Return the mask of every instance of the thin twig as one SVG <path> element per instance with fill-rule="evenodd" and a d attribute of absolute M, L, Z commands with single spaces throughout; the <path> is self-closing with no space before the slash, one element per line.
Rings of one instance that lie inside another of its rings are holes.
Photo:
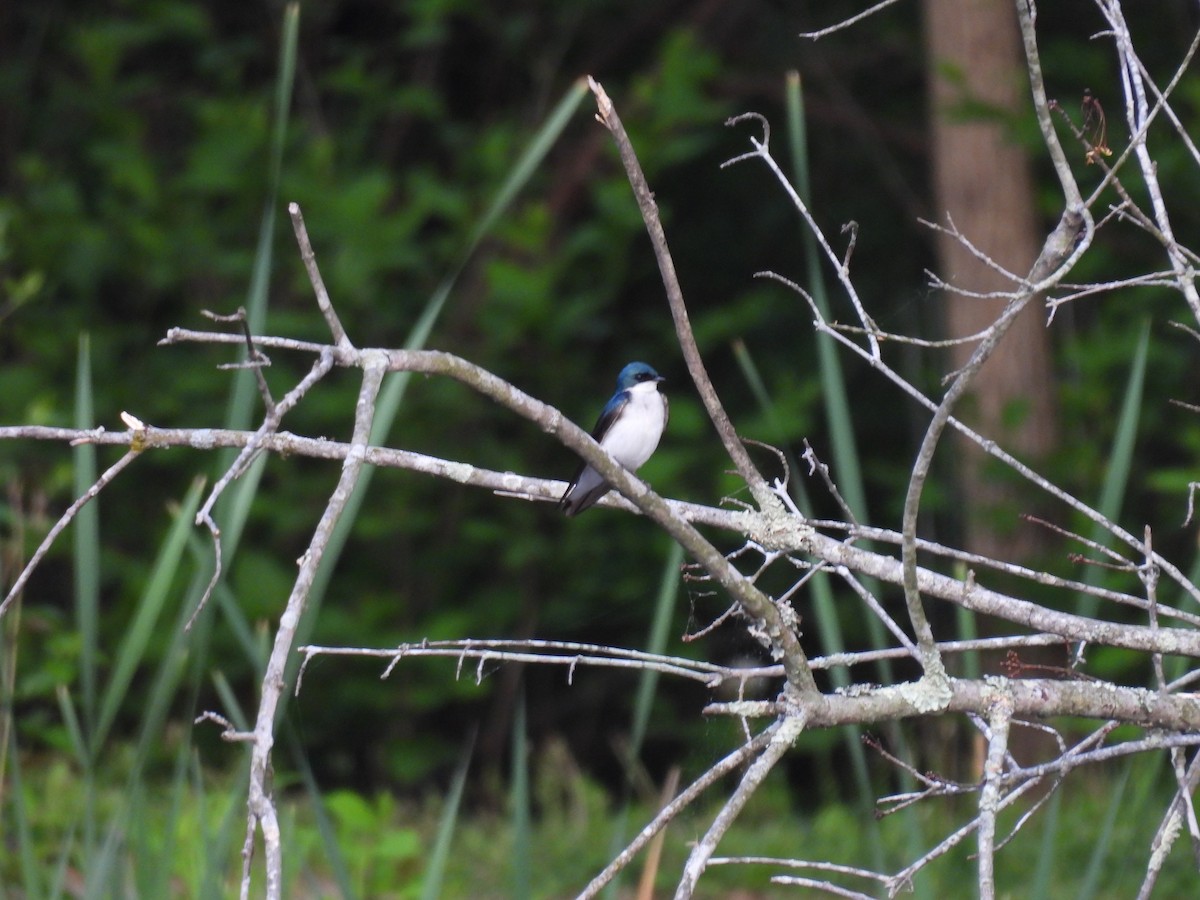
<path fill-rule="evenodd" d="M 299 204 L 292 202 L 287 206 L 301 255 L 302 260 L 314 291 L 318 307 L 325 320 L 335 344 L 342 350 L 352 350 L 353 346 L 349 339 L 331 302 L 317 263 Z"/>
<path fill-rule="evenodd" d="M 1178 792 L 1167 809 L 1151 843 L 1150 852 L 1145 876 L 1139 890 L 1138 900 L 1149 900 L 1162 869 L 1181 831 L 1182 806 L 1183 800 Z M 1184 781 L 1189 798 L 1200 782 L 1200 753 L 1196 753 L 1188 767 Z M 1200 858 L 1195 862 L 1200 868 Z"/>
<path fill-rule="evenodd" d="M 847 502 L 842 497 L 830 475 L 829 466 L 820 461 L 807 438 L 803 440 L 805 451 L 801 458 L 809 463 L 810 467 L 809 475 L 818 474 L 830 495 L 837 504 L 848 522 L 855 527 L 859 524 L 857 518 Z"/>
<path fill-rule="evenodd" d="M 588 84 L 596 99 L 598 111 L 597 120 L 607 128 L 615 141 L 651 241 L 665 289 L 678 340 L 691 377 L 728 454 L 761 508 L 767 511 L 776 508 L 776 501 L 738 437 L 731 421 L 712 384 L 697 345 L 656 204 L 633 147 L 611 100 L 600 84 L 589 76 Z"/>
<path fill-rule="evenodd" d="M 1140 540 L 1093 508 L 1036 472 L 993 441 L 988 440 L 952 416 L 949 423 L 958 432 L 985 452 L 1040 489 L 1106 530 L 1119 540 L 1140 552 L 1144 552 Z M 850 340 L 826 323 L 811 296 L 795 282 L 773 272 L 761 272 L 761 276 L 780 282 L 804 298 L 814 316 L 814 323 L 819 332 L 830 336 L 839 344 L 866 361 L 918 404 L 932 411 L 937 409 L 937 405 L 883 360 L 872 357 L 869 351 Z M 1200 603 L 1200 590 L 1179 568 L 1159 554 L 1155 554 L 1155 560 L 1169 577 L 1193 599 Z M 1055 275 L 1047 278 L 1046 288 L 1050 287 Z M 1065 273 L 1071 263 L 1070 258 L 1063 266 Z M 1085 236 L 1079 246 L 1088 242 Z M 1085 224 L 1091 220 L 1085 216 Z M 1078 253 L 1078 247 L 1072 257 Z"/>
<path fill-rule="evenodd" d="M 1142 134 L 1140 138 L 1132 142 L 1146 189 L 1150 196 L 1155 222 L 1163 237 L 1164 247 L 1177 279 L 1177 285 L 1196 318 L 1200 322 L 1200 294 L 1195 285 L 1195 272 L 1176 241 L 1158 176 L 1158 168 L 1151 156 L 1142 129 L 1148 122 L 1150 110 L 1145 90 L 1144 69 L 1134 49 L 1131 36 L 1119 3 L 1101 3 L 1100 10 L 1112 26 L 1123 82 L 1126 88 L 1126 112 L 1131 134 Z"/>
<path fill-rule="evenodd" d="M 274 409 L 275 404 L 269 387 L 261 369 L 271 366 L 271 360 L 256 346 L 249 325 L 248 316 L 244 307 L 239 307 L 234 314 L 223 315 L 207 310 L 201 310 L 201 314 L 213 321 L 218 323 L 238 325 L 247 348 L 245 361 L 238 363 L 221 364 L 217 369 L 226 370 L 247 368 L 252 370 L 260 396 L 269 415 Z"/>
<path fill-rule="evenodd" d="M 766 728 L 751 740 L 740 746 L 709 769 L 661 810 L 642 830 L 578 895 L 578 900 L 588 900 L 597 896 L 604 887 L 623 869 L 652 838 L 684 809 L 696 800 L 709 787 L 731 772 L 740 767 L 744 762 L 770 743 L 779 730 L 781 723 L 775 722 Z"/>
<path fill-rule="evenodd" d="M 722 168 L 750 159 L 759 158 L 766 165 L 803 219 L 827 258 L 835 268 L 838 279 L 854 309 L 867 340 L 871 357 L 878 358 L 880 354 L 878 337 L 879 329 L 867 312 L 850 277 L 848 265 L 849 255 L 842 259 L 835 252 L 804 201 L 773 158 L 769 148 L 769 128 L 766 118 L 756 113 L 747 113 L 729 118 L 725 124 L 730 126 L 746 121 L 757 121 L 763 129 L 762 140 L 752 136 L 748 138 L 754 150 L 722 163 Z"/>
<path fill-rule="evenodd" d="M 975 818 L 949 835 L 919 858 L 892 876 L 888 881 L 888 896 L 895 896 L 898 892 L 909 888 L 914 875 L 927 865 L 949 852 L 976 830 L 979 819 Z M 997 802 L 997 811 L 1005 809 L 1037 786 L 1038 782 L 1029 781 L 1005 795 Z"/>
<path fill-rule="evenodd" d="M 213 507 L 228 485 L 247 471 L 255 458 L 264 451 L 264 442 L 267 436 L 276 432 L 284 416 L 302 400 L 311 388 L 330 372 L 334 364 L 334 354 L 330 348 L 325 348 L 319 355 L 308 374 L 277 403 L 270 403 L 262 423 L 214 486 L 195 518 L 196 525 L 203 525 L 208 529 L 214 545 L 214 560 L 213 573 L 184 630 L 190 630 L 222 576 L 221 531 L 212 516 Z"/>
<path fill-rule="evenodd" d="M 113 479 L 140 455 L 142 449 L 137 443 L 135 430 L 134 446 L 115 463 L 99 476 L 96 481 L 79 497 L 72 503 L 48 532 L 20 573 L 0 605 L 0 619 L 4 616 L 10 605 L 21 592 L 41 561 L 59 536 L 75 518 L 81 509 L 101 492 Z"/>
<path fill-rule="evenodd" d="M 815 40 L 822 38 L 848 28 L 898 2 L 898 0 L 882 0 L 864 11 L 818 31 L 806 32 L 801 32 L 799 37 Z"/>
<path fill-rule="evenodd" d="M 691 897 L 705 868 L 716 847 L 748 801 L 757 791 L 762 782 L 791 746 L 805 728 L 806 717 L 802 714 L 787 717 L 759 756 L 748 768 L 737 788 L 725 803 L 704 836 L 695 844 L 686 863 L 675 893 L 676 900 L 684 900 Z"/>
<path fill-rule="evenodd" d="M 944 234 L 952 238 L 986 268 L 993 270 L 1005 280 L 1011 282 L 1017 290 L 1030 287 L 1025 278 L 1007 269 L 986 253 L 958 229 L 951 215 L 947 211 L 946 215 L 947 225 L 944 226 L 932 221 L 919 218 L 918 222 L 931 230 Z M 946 284 L 939 279 L 939 286 L 957 290 Z M 1010 299 L 1015 293 L 998 294 Z"/>

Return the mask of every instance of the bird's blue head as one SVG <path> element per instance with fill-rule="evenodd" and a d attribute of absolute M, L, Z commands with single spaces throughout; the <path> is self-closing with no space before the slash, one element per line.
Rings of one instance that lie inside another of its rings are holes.
<path fill-rule="evenodd" d="M 617 391 L 621 392 L 629 389 L 640 383 L 652 381 L 659 382 L 665 381 L 652 367 L 643 362 L 631 362 L 624 367 L 619 374 L 617 381 Z"/>

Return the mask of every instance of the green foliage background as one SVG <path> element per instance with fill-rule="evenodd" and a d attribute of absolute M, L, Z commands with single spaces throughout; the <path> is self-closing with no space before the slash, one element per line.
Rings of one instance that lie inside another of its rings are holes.
<path fill-rule="evenodd" d="M 817 45 L 798 39 L 799 31 L 835 20 L 856 4 L 484 3 L 462 0 L 383 4 L 345 1 L 303 5 L 296 81 L 286 138 L 280 196 L 301 203 L 334 304 L 358 345 L 400 346 L 438 283 L 458 264 L 474 227 L 541 121 L 581 74 L 596 75 L 618 104 L 659 202 L 703 352 L 742 434 L 781 445 L 825 444 L 809 317 L 796 297 L 751 276 L 764 268 L 804 281 L 797 216 L 763 170 L 718 165 L 747 148 L 745 130 L 722 127 L 727 115 L 754 109 L 780 126 L 785 71 L 800 70 L 808 109 L 814 210 L 830 235 L 851 219 L 861 224 L 854 263 L 859 291 L 884 329 L 932 335 L 937 314 L 922 271 L 933 266 L 930 235 L 914 220 L 935 217 L 928 200 L 923 63 L 916 11 L 904 6 Z M 209 347 L 154 347 L 170 325 L 201 327 L 200 309 L 233 312 L 247 297 L 266 185 L 282 7 L 154 0 L 11 5 L 0 16 L 0 422 L 71 425 L 79 334 L 90 336 L 97 423 L 116 428 L 121 409 L 157 426 L 217 426 L 228 403 L 227 352 Z M 429 342 L 487 367 L 588 425 L 626 360 L 647 359 L 669 378 L 672 427 L 644 474 L 665 495 L 712 503 L 737 490 L 680 362 L 653 258 L 614 150 L 585 103 L 538 173 L 470 262 Z M 382 646 L 425 637 L 530 636 L 640 645 L 667 540 L 642 521 L 600 510 L 567 523 L 550 506 L 520 503 L 403 472 L 378 471 L 311 637 L 317 643 Z M 482 770 L 500 771 L 518 686 L 510 671 L 454 680 L 450 664 L 407 662 L 382 684 L 374 664 L 323 661 L 311 669 L 289 715 L 322 785 L 421 792 L 448 779 L 466 732 L 478 726 Z M 1137 473 L 1121 521 L 1159 525 L 1156 547 L 1184 547 L 1182 490 L 1200 445 L 1200 431 L 1167 397 L 1194 401 L 1194 345 L 1164 322 L 1185 313 L 1176 296 L 1142 288 L 1117 304 L 1071 306 L 1057 321 L 1065 441 L 1056 476 L 1085 494 L 1103 478 L 1116 410 L 1141 320 L 1155 318 Z M 179 452 L 150 454 L 105 492 L 100 505 L 101 655 L 108 658 L 132 618 L 171 505 L 213 461 Z M 261 641 L 285 600 L 299 555 L 337 474 L 324 463 L 271 459 L 227 584 Z M 574 460 L 544 435 L 446 380 L 413 383 L 389 443 L 502 470 L 565 477 Z M 17 746 L 37 756 L 66 745 L 54 690 L 77 687 L 79 642 L 72 629 L 70 547 L 60 544 L 26 594 L 20 637 Z M 563 738 L 588 772 L 612 779 L 618 769 L 611 736 L 627 726 L 630 685 L 621 675 L 525 672 L 532 739 Z M 848 366 L 874 521 L 895 526 L 920 417 L 868 371 Z M 46 511 L 27 520 L 26 552 L 72 496 L 72 458 L 59 446 L 6 443 L 0 450 L 6 536 L 40 503 Z M 1047 4 L 1040 17 L 1051 93 L 1076 98 L 1086 85 L 1111 100 L 1110 145 L 1123 142 L 1111 56 L 1089 37 L 1100 23 Z M 726 741 L 722 728 L 696 723 L 702 693 L 662 684 L 646 755 L 653 770 L 678 759 L 708 760 Z M 274 238 L 267 333 L 320 340 L 326 337 L 281 209 Z M 291 431 L 342 437 L 348 433 L 356 380 L 346 372 L 324 382 L 285 423 Z M 218 615 L 205 663 L 252 710 L 258 680 L 229 623 Z M 1099 280 L 1162 264 L 1149 240 L 1105 235 L 1078 277 Z M 1154 72 L 1176 61 L 1196 23 L 1192 6 L 1170 1 L 1153 24 Z M 1183 148 L 1158 155 L 1185 243 L 1197 228 Z M 763 414 L 734 361 L 733 341 L 749 347 L 777 409 Z M 701 586 L 690 585 L 674 635 L 723 606 Z M 308 370 L 309 360 L 276 353 L 267 377 L 278 395 Z M 946 367 L 939 356 L 900 353 L 912 377 L 932 385 Z M 728 636 L 672 650 L 728 658 L 754 649 Z M 241 754 L 199 730 L 202 760 L 220 768 Z M 215 687 L 171 709 L 180 720 L 223 704 Z M 956 525 L 952 501 L 932 508 L 931 530 L 949 538 Z M 1180 113 L 1196 110 L 1200 81 L 1189 75 L 1176 98 Z M 148 663 L 171 646 L 174 615 L 158 624 Z M 136 689 L 117 721 L 117 736 L 140 720 Z M 1058 210 L 1053 180 L 1043 179 L 1045 215 Z M 1012 131 L 1036 149 L 1036 130 L 1023 118 Z M 866 639 L 854 616 L 842 623 L 852 643 Z M 834 772 L 827 750 L 815 771 Z"/>

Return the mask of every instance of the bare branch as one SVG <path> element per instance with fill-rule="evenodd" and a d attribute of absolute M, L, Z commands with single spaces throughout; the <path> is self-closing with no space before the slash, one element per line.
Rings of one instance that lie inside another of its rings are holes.
<path fill-rule="evenodd" d="M 1104 529 L 1124 543 L 1140 552 L 1145 550 L 1140 540 L 1073 495 L 1068 493 L 1005 450 L 995 442 L 985 438 L 951 415 L 948 423 L 959 433 L 1026 480 Z M 932 411 L 938 406 L 883 360 L 872 357 L 868 351 L 847 338 L 825 322 L 812 298 L 799 285 L 775 273 L 767 272 L 760 274 L 786 285 L 805 299 L 814 315 L 814 324 L 819 332 L 830 335 L 839 344 L 859 356 L 920 405 Z M 1171 579 L 1194 599 L 1200 602 L 1200 591 L 1180 569 L 1159 554 L 1155 554 L 1155 561 Z M 1050 275 L 1046 280 L 1051 282 L 1056 275 Z M 1061 244 L 1052 235 L 1050 240 Z M 1091 220 L 1085 216 L 1085 224 Z M 1078 247 L 1072 256 L 1078 254 Z"/>
<path fill-rule="evenodd" d="M 764 117 L 755 113 L 748 113 L 730 118 L 725 124 L 731 126 L 750 119 L 760 122 L 764 128 L 763 138 L 759 140 L 753 136 L 749 139 L 754 151 L 724 162 L 723 167 L 754 158 L 760 158 L 775 177 L 816 239 L 826 257 L 835 268 L 838 279 L 855 310 L 867 340 L 871 357 L 877 359 L 880 354 L 878 338 L 879 330 L 867 312 L 850 277 L 848 264 L 850 255 L 848 250 L 844 260 L 839 258 L 809 210 L 807 205 L 779 167 L 769 150 L 769 130 Z M 853 231 L 853 240 L 857 239 L 857 226 Z"/>
<path fill-rule="evenodd" d="M 1195 273 L 1175 239 L 1169 215 L 1158 178 L 1157 167 L 1150 155 L 1144 136 L 1132 144 L 1146 187 L 1150 195 L 1156 225 L 1162 234 L 1168 258 L 1176 275 L 1178 287 L 1196 318 L 1200 322 L 1200 294 L 1195 285 Z M 1126 111 L 1131 134 L 1139 134 L 1148 120 L 1150 112 L 1143 79 L 1143 67 L 1134 49 L 1131 36 L 1119 3 L 1100 3 L 1100 10 L 1112 26 L 1123 82 L 1126 87 Z"/>
<path fill-rule="evenodd" d="M 1138 894 L 1138 900 L 1148 900 L 1151 896 L 1162 868 L 1181 831 L 1184 802 L 1190 802 L 1190 797 L 1200 782 L 1200 753 L 1193 756 L 1182 784 L 1186 789 L 1186 795 L 1178 793 L 1169 805 L 1152 841 L 1146 874 Z M 1196 863 L 1200 867 L 1200 858 Z"/>
<path fill-rule="evenodd" d="M 246 360 L 240 363 L 222 364 L 219 369 L 224 370 L 248 368 L 252 370 L 261 397 L 268 413 L 272 411 L 275 405 L 268 385 L 262 372 L 262 368 L 272 365 L 270 359 L 256 347 L 249 325 L 247 313 L 244 307 L 239 307 L 235 314 L 223 315 L 206 310 L 201 310 L 201 314 L 217 323 L 239 325 L 247 350 Z"/>
<path fill-rule="evenodd" d="M 802 32 L 799 37 L 816 40 L 853 26 L 854 25 L 898 2 L 898 0 L 882 0 L 864 11 L 823 29 L 811 32 Z"/>
<path fill-rule="evenodd" d="M 918 219 L 919 223 L 934 231 L 950 236 L 982 264 L 1013 284 L 1015 288 L 1029 287 L 1024 278 L 1008 270 L 981 249 L 958 229 L 948 212 L 946 215 L 947 225 L 943 225 L 924 219 Z M 1010 300 L 1014 293 L 1000 294 L 991 293 L 982 295 L 968 291 L 970 296 L 1002 297 Z M 937 286 L 956 291 L 961 291 L 939 280 Z"/>
<path fill-rule="evenodd" d="M 203 525 L 209 530 L 214 546 L 214 572 L 186 626 L 189 631 L 204 606 L 222 575 L 222 554 L 220 530 L 211 515 L 212 508 L 229 483 L 245 474 L 254 460 L 263 450 L 265 436 L 276 432 L 283 417 L 333 368 L 334 360 L 333 352 L 328 348 L 324 348 L 308 374 L 278 404 L 270 403 L 267 395 L 268 409 L 261 425 L 215 485 L 196 516 L 196 525 Z"/>
<path fill-rule="evenodd" d="M 1012 704 L 1002 694 L 997 700 L 990 717 L 988 751 L 983 774 L 983 786 L 979 802 L 978 854 L 979 868 L 979 895 L 982 900 L 991 900 L 996 894 L 994 865 L 996 817 L 1001 790 L 999 781 L 1008 747 L 1008 736 L 1012 715 Z"/>
<path fill-rule="evenodd" d="M 1047 718 L 1066 715 L 1114 721 L 1191 733 L 1200 731 L 1200 705 L 1194 697 L 1163 694 L 1145 689 L 1115 686 L 1108 683 L 1034 678 L 1013 679 L 993 675 L 984 681 L 950 678 L 947 682 L 948 696 L 931 693 L 923 681 L 877 687 L 855 686 L 845 693 L 826 694 L 812 700 L 723 702 L 708 704 L 705 714 L 762 718 L 803 711 L 808 729 L 867 722 L 879 722 L 943 713 L 973 713 L 986 716 L 1000 695 L 1010 695 L 1015 718 Z M 1187 733 L 1179 743 L 1189 745 L 1200 740 Z"/>
<path fill-rule="evenodd" d="M 342 350 L 352 350 L 353 347 L 333 307 L 318 267 L 300 207 L 297 203 L 293 202 L 287 206 L 303 262 L 313 288 L 318 307 L 326 321 L 335 344 Z"/>
<path fill-rule="evenodd" d="M 1082 198 L 1072 171 L 1057 136 L 1051 115 L 1050 104 L 1046 95 L 1038 48 L 1035 24 L 1036 16 L 1036 7 L 1032 0 L 1015 0 L 1025 52 L 1034 108 L 1044 144 L 1048 151 L 1060 184 L 1067 210 L 1078 216 L 1084 209 Z"/>
<path fill-rule="evenodd" d="M 588 84 L 596 98 L 598 110 L 597 120 L 609 130 L 617 146 L 654 249 L 680 346 L 690 374 L 707 411 L 728 453 L 761 509 L 768 511 L 777 508 L 777 503 L 740 440 L 712 384 L 695 340 L 688 313 L 654 199 L 634 150 L 612 102 L 600 84 L 589 77 Z"/>
<path fill-rule="evenodd" d="M 285 683 L 285 669 L 311 588 L 335 525 L 345 509 L 363 466 L 375 409 L 375 401 L 388 365 L 386 354 L 375 352 L 367 355 L 356 411 L 351 450 L 344 462 L 341 476 L 315 529 L 308 548 L 301 558 L 299 572 L 276 631 L 274 643 L 263 678 L 261 695 L 255 724 L 247 805 L 248 815 L 241 897 L 246 900 L 250 891 L 249 857 L 253 850 L 253 837 L 256 827 L 262 830 L 266 870 L 266 895 L 269 900 L 278 900 L 282 895 L 282 851 L 278 821 L 269 781 L 271 750 L 274 743 L 275 715 Z"/>
<path fill-rule="evenodd" d="M 750 798 L 805 728 L 805 718 L 802 714 L 797 716 L 790 716 L 784 720 L 763 751 L 747 770 L 737 788 L 723 807 L 702 839 L 694 845 L 675 893 L 676 900 L 690 898 L 717 845 Z"/>

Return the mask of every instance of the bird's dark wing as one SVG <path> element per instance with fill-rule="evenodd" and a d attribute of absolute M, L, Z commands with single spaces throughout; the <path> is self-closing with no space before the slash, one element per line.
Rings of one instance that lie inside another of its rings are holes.
<path fill-rule="evenodd" d="M 608 491 L 607 487 L 596 493 L 603 483 L 590 487 L 587 493 L 595 496 L 573 498 L 572 495 L 584 474 L 589 468 L 589 463 L 581 462 L 559 502 L 559 506 L 569 515 L 577 514 L 592 505 Z M 630 398 L 626 390 L 611 399 L 604 409 L 591 433 L 592 438 L 601 444 L 606 433 L 628 403 Z"/>
<path fill-rule="evenodd" d="M 628 391 L 622 391 L 611 399 L 605 407 L 592 431 L 591 435 L 598 443 L 602 443 L 604 437 L 612 425 L 630 401 L 630 395 Z"/>

